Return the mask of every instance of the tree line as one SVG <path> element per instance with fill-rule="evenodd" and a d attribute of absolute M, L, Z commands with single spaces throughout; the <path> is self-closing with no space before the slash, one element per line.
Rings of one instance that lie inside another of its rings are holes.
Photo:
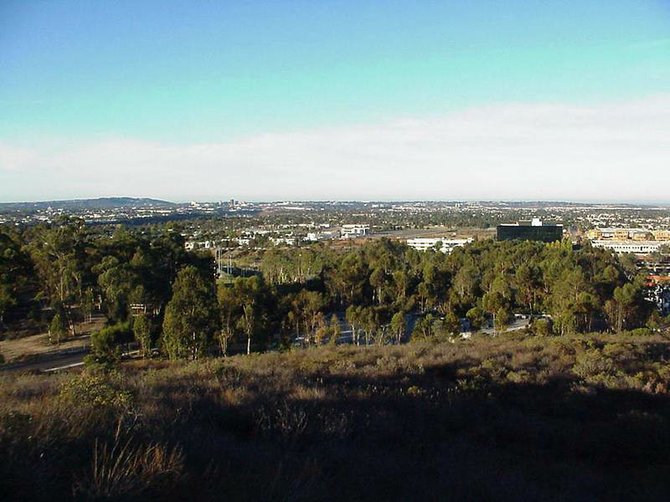
<path fill-rule="evenodd" d="M 119 227 L 110 235 L 86 226 L 81 220 L 64 219 L 56 224 L 22 228 L 0 227 L 0 329 L 6 333 L 24 324 L 45 325 L 56 344 L 62 337 L 76 334 L 76 324 L 102 311 L 110 325 L 95 336 L 93 351 L 103 359 L 113 356 L 116 343 L 136 339 L 145 355 L 157 348 L 170 358 L 197 358 L 214 351 L 226 354 L 233 346 L 245 352 L 300 344 L 337 343 L 345 319 L 353 344 L 399 343 L 405 340 L 455 335 L 466 329 L 474 332 L 491 324 L 496 331 L 503 331 L 516 313 L 534 317 L 533 329 L 538 333 L 551 334 L 630 330 L 659 322 L 651 304 L 644 300 L 644 276 L 638 272 L 634 259 L 585 245 L 575 250 L 570 242 L 555 243 L 476 241 L 447 255 L 436 251 L 418 252 L 400 242 L 387 239 L 369 241 L 364 246 L 341 250 L 323 244 L 259 251 L 259 275 L 218 282 L 211 254 L 185 251 L 183 236 L 169 229 L 151 233 Z"/>

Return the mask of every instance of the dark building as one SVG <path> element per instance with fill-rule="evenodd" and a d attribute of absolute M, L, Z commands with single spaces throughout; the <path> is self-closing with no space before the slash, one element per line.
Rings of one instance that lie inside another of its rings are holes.
<path fill-rule="evenodd" d="M 543 225 L 540 220 L 534 220 L 531 223 L 505 224 L 497 226 L 497 240 L 501 241 L 506 240 L 525 240 L 545 242 L 553 242 L 562 240 L 563 232 L 563 225 Z"/>

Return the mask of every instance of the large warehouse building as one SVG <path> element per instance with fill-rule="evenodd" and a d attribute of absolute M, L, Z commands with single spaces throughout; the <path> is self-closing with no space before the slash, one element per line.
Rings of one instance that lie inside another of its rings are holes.
<path fill-rule="evenodd" d="M 521 222 L 514 224 L 503 224 L 497 226 L 497 238 L 499 241 L 508 240 L 526 240 L 546 242 L 553 242 L 562 240 L 563 232 L 563 225 L 543 225 L 542 221 L 538 219 L 533 219 L 532 222 L 526 223 Z"/>

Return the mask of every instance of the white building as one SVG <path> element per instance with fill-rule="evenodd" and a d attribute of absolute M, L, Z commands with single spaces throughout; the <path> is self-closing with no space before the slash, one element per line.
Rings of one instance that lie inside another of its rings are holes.
<path fill-rule="evenodd" d="M 439 250 L 444 253 L 447 254 L 451 253 L 454 248 L 462 246 L 473 241 L 470 239 L 458 239 L 436 238 L 415 238 L 406 240 L 408 246 L 419 251 L 426 251 L 430 249 L 435 249 L 435 246 L 439 244 Z"/>
<path fill-rule="evenodd" d="M 370 232 L 370 226 L 363 224 L 346 224 L 342 225 L 340 234 L 342 238 L 353 238 L 368 235 Z"/>
<path fill-rule="evenodd" d="M 593 247 L 606 249 L 610 249 L 617 253 L 649 254 L 658 251 L 660 247 L 670 245 L 670 241 L 638 241 L 628 240 L 624 241 L 604 240 L 593 240 L 592 243 Z"/>

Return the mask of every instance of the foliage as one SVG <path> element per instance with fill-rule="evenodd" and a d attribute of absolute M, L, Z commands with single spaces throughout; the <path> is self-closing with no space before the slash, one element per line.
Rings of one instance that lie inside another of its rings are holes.
<path fill-rule="evenodd" d="M 212 280 L 204 277 L 198 269 L 192 266 L 187 266 L 178 272 L 173 288 L 173 296 L 167 305 L 163 325 L 162 345 L 170 359 L 188 358 L 195 359 L 204 355 L 211 349 L 215 334 L 219 326 L 215 288 Z"/>
<path fill-rule="evenodd" d="M 148 316 L 144 314 L 141 314 L 133 318 L 132 327 L 135 340 L 139 343 L 142 357 L 149 357 L 151 353 L 152 331 L 151 321 Z"/>
<path fill-rule="evenodd" d="M 644 279 L 638 273 L 634 259 L 585 245 L 576 250 L 569 242 L 556 243 L 476 241 L 447 255 L 432 250 L 422 254 L 399 242 L 383 238 L 366 242 L 362 246 L 341 248 L 322 244 L 306 247 L 274 248 L 255 252 L 257 273 L 252 277 L 236 277 L 228 284 L 215 287 L 212 255 L 186 251 L 178 229 L 147 227 L 140 232 L 118 226 L 112 230 L 86 226 L 81 220 L 65 219 L 54 224 L 0 231 L 0 323 L 39 318 L 36 299 L 59 313 L 58 324 L 73 332 L 78 319 L 89 319 L 97 308 L 101 308 L 111 323 L 125 322 L 138 313 L 154 318 L 162 349 L 172 357 L 195 357 L 210 351 L 216 339 L 221 354 L 245 344 L 247 353 L 273 346 L 290 347 L 295 340 L 311 346 L 331 340 L 327 320 L 334 314 L 344 317 L 353 329 L 354 344 L 404 340 L 398 318 L 394 328 L 390 323 L 397 312 L 432 318 L 430 329 L 424 322 L 420 327 L 421 337 L 458 332 L 466 319 L 475 333 L 488 326 L 490 319 L 500 334 L 515 314 L 551 319 L 551 332 L 561 335 L 599 331 L 624 332 L 644 326 L 661 326 L 659 319 L 651 317 L 653 308 L 644 298 Z M 184 288 L 174 292 L 178 274 L 185 269 L 197 270 L 197 286 L 189 299 Z"/>
<path fill-rule="evenodd" d="M 59 344 L 65 335 L 67 331 L 67 327 L 64 319 L 60 312 L 57 310 L 51 321 L 49 325 L 49 337 L 51 342 L 54 343 Z"/>
<path fill-rule="evenodd" d="M 133 339 L 133 331 L 128 321 L 124 323 L 120 323 L 106 327 L 91 335 L 91 344 L 90 353 L 85 361 L 89 364 L 97 364 L 105 366 L 112 365 L 120 360 L 121 356 L 121 349 L 120 344 L 127 343 Z"/>
<path fill-rule="evenodd" d="M 495 337 L 476 335 L 467 340 L 360 348 L 341 346 L 186 362 L 149 360 L 129 362 L 113 373 L 35 375 L 4 373 L 0 387 L 0 491 L 6 500 L 85 498 L 130 499 L 321 499 L 325 490 L 335 500 L 427 499 L 442 492 L 459 499 L 541 500 L 643 498 L 647 500 L 666 500 L 668 484 L 664 466 L 670 462 L 670 412 L 668 405 L 670 343 L 660 334 L 601 334 L 536 337 L 510 333 Z"/>

